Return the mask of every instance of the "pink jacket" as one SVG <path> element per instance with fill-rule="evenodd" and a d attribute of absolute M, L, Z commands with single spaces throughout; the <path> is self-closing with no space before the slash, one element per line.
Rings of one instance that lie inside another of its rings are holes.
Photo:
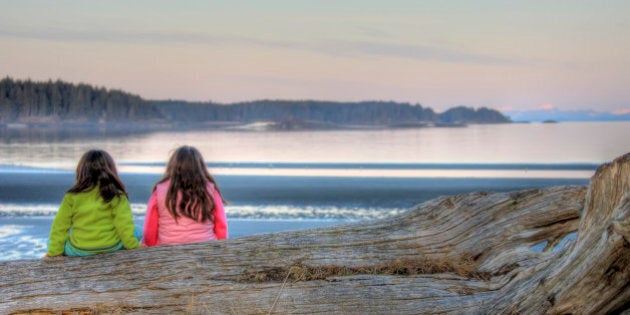
<path fill-rule="evenodd" d="M 207 184 L 208 192 L 212 194 L 215 203 L 213 215 L 215 221 L 199 222 L 182 216 L 178 217 L 177 223 L 166 207 L 166 196 L 170 183 L 170 179 L 157 185 L 155 190 L 149 200 L 143 234 L 143 243 L 147 246 L 166 245 L 201 242 L 228 238 L 227 223 L 221 196 L 211 183 Z"/>

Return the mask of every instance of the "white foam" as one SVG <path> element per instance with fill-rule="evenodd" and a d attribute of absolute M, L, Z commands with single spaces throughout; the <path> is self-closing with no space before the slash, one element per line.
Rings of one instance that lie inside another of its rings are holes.
<path fill-rule="evenodd" d="M 4 203 L 0 203 L 0 216 L 54 216 L 58 210 L 59 204 L 22 204 Z M 144 215 L 146 212 L 146 204 L 132 203 L 131 205 L 132 213 L 135 215 Z"/>
<path fill-rule="evenodd" d="M 1 225 L 0 228 L 0 240 L 2 240 L 12 236 L 21 234 L 24 230 L 25 228 L 24 226 L 14 225 Z"/>
<path fill-rule="evenodd" d="M 4 203 L 0 203 L 0 216 L 46 216 L 55 215 L 58 209 L 59 205 L 57 204 L 20 204 Z"/>
<path fill-rule="evenodd" d="M 249 219 L 268 219 L 272 220 L 277 219 L 324 219 L 363 220 L 380 219 L 392 216 L 401 213 L 408 209 L 400 208 L 388 208 L 340 206 L 282 205 L 262 205 L 258 206 L 250 205 L 226 205 L 225 210 L 228 218 Z M 0 204 L 0 216 L 54 216 L 57 212 L 58 208 L 58 204 Z M 146 204 L 138 203 L 131 203 L 132 214 L 140 216 L 146 214 Z"/>
<path fill-rule="evenodd" d="M 263 206 L 254 206 L 248 205 L 244 206 L 236 205 L 236 206 L 226 206 L 226 214 L 228 218 L 251 219 L 342 219 L 349 220 L 380 219 L 392 216 L 401 213 L 407 209 L 401 208 L 381 208 L 359 207 L 320 206 L 267 205 Z"/>
<path fill-rule="evenodd" d="M 147 206 L 146 204 L 138 203 L 132 203 L 130 204 L 132 212 L 135 215 L 145 215 L 146 213 Z"/>
<path fill-rule="evenodd" d="M 28 229 L 33 229 L 35 226 L 27 225 L 22 225 L 6 224 L 0 226 L 0 249 L 0 260 L 7 260 L 26 259 L 43 257 L 47 248 L 47 239 L 26 234 Z"/>
<path fill-rule="evenodd" d="M 5 260 L 29 259 L 40 258 L 45 255 L 47 248 L 47 238 L 38 238 L 28 235 L 24 235 L 12 239 L 12 246 L 5 248 L 0 255 L 0 261 Z"/>

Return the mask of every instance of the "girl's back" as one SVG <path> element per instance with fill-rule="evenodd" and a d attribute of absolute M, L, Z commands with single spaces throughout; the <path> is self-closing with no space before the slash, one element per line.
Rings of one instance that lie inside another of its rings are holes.
<path fill-rule="evenodd" d="M 180 244 L 224 239 L 228 237 L 226 217 L 223 206 L 223 199 L 215 181 L 208 171 L 200 152 L 192 147 L 184 146 L 179 148 L 171 155 L 164 176 L 155 186 L 148 204 L 144 228 L 144 244 L 148 246 Z"/>
<path fill-rule="evenodd" d="M 129 228 L 133 231 L 133 226 L 127 227 L 131 222 L 131 213 L 127 199 L 124 196 L 116 197 L 106 204 L 101 197 L 97 188 L 95 188 L 89 191 L 80 193 L 67 193 L 62 203 L 67 202 L 71 204 L 72 233 L 70 236 L 70 241 L 80 247 L 85 248 L 102 248 L 114 245 L 120 242 L 121 238 L 117 232 Z M 137 246 L 137 240 L 132 238 L 133 234 L 129 234 L 127 240 L 136 244 L 126 244 L 130 247 Z"/>
<path fill-rule="evenodd" d="M 139 236 L 136 232 L 125 188 L 117 174 L 114 161 L 107 152 L 100 150 L 90 150 L 83 155 L 77 167 L 75 184 L 68 191 L 65 195 L 53 222 L 51 229 L 47 256 L 56 256 L 64 254 L 70 256 L 82 256 L 113 251 L 124 248 L 130 249 L 140 247 Z"/>
<path fill-rule="evenodd" d="M 166 206 L 166 196 L 170 183 L 170 179 L 168 181 L 158 184 L 155 191 L 159 215 L 159 228 L 160 232 L 158 236 L 159 244 L 164 245 L 200 242 L 212 240 L 217 240 L 217 236 L 214 232 L 214 222 L 209 220 L 202 223 L 187 217 L 181 216 L 175 220 L 170 214 Z M 215 191 L 214 187 L 211 183 L 207 183 L 207 189 L 209 194 L 215 195 Z"/>

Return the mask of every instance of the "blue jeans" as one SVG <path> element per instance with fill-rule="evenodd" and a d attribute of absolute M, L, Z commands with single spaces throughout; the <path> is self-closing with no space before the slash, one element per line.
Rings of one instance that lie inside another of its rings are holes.
<path fill-rule="evenodd" d="M 123 243 L 120 242 L 112 246 L 106 248 L 92 249 L 87 250 L 78 248 L 71 243 L 69 237 L 65 243 L 64 252 L 63 256 L 88 256 L 96 254 L 103 253 L 111 252 L 119 250 L 124 249 Z M 136 227 L 134 230 L 134 236 L 140 243 L 142 239 L 142 231 Z"/>

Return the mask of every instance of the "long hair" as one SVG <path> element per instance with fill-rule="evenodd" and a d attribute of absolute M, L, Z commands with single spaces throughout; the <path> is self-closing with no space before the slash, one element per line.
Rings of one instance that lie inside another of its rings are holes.
<path fill-rule="evenodd" d="M 127 196 L 126 188 L 118 176 L 116 167 L 113 159 L 106 151 L 100 150 L 90 150 L 85 153 L 79 161 L 76 171 L 76 183 L 66 192 L 71 193 L 78 193 L 88 191 L 98 186 L 100 195 L 105 203 L 109 202 L 115 197 L 123 195 Z"/>
<path fill-rule="evenodd" d="M 207 187 L 208 182 L 213 184 L 215 189 L 220 192 L 217 183 L 207 169 L 201 153 L 195 148 L 190 146 L 181 146 L 171 155 L 163 177 L 158 184 L 170 179 L 170 183 L 166 197 L 166 207 L 171 215 L 177 220 L 178 217 L 183 216 L 199 222 L 214 221 L 214 209 L 215 201 L 212 195 L 208 192 Z"/>

